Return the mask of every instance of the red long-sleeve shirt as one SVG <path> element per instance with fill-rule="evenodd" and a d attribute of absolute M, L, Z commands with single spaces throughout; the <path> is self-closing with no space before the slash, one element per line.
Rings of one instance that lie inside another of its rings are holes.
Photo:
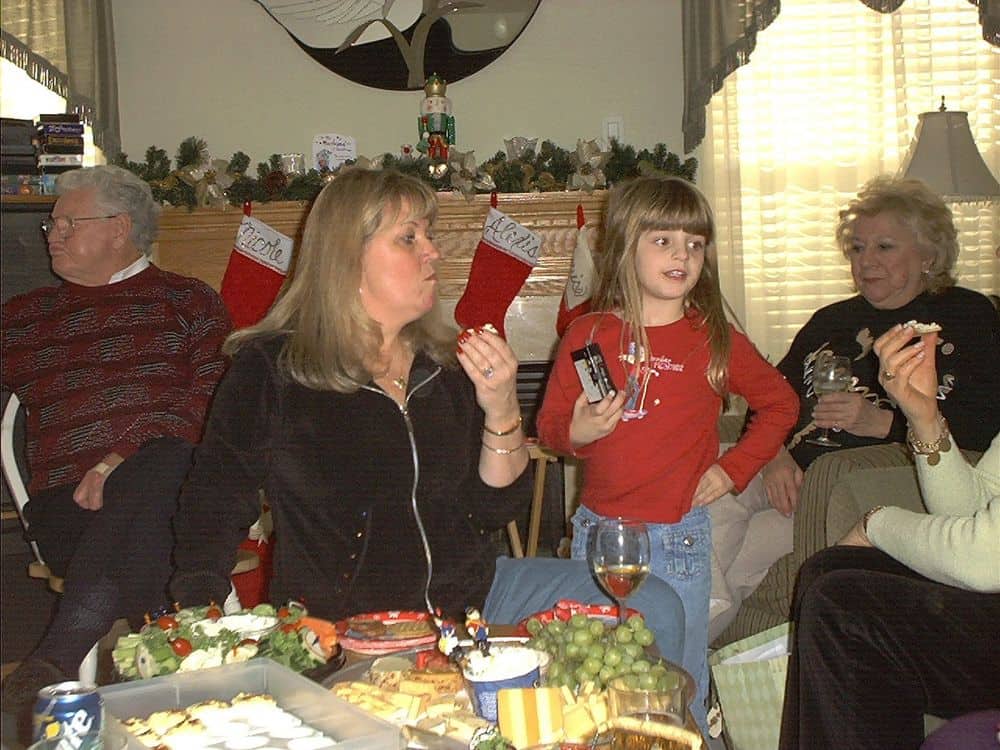
<path fill-rule="evenodd" d="M 719 458 L 718 420 L 722 404 L 705 377 L 710 357 L 707 334 L 697 319 L 684 318 L 670 325 L 646 328 L 652 355 L 648 378 L 642 373 L 630 387 L 626 379 L 635 370 L 627 360 L 629 343 L 621 340 L 623 323 L 616 315 L 595 313 L 575 320 L 560 345 L 537 421 L 541 443 L 559 452 L 574 453 L 568 437 L 574 402 L 582 390 L 570 353 L 592 340 L 599 343 L 617 389 L 630 388 L 624 417 L 610 434 L 574 451 L 585 462 L 581 504 L 604 516 L 620 516 L 657 523 L 675 523 L 689 511 L 700 476 L 717 461 L 740 491 L 777 451 L 798 416 L 798 398 L 781 374 L 760 355 L 747 338 L 731 328 L 731 350 L 728 370 L 730 391 L 744 397 L 756 414 L 738 443 Z"/>
<path fill-rule="evenodd" d="M 227 363 L 219 348 L 232 326 L 220 297 L 204 283 L 151 266 L 136 275 L 111 285 L 88 287 L 65 282 L 12 298 L 3 306 L 2 377 L 4 388 L 14 391 L 27 409 L 27 454 L 31 477 L 29 492 L 79 482 L 84 473 L 112 451 L 127 459 L 149 440 L 165 436 L 181 437 L 193 443 L 199 441 L 208 404 Z"/>

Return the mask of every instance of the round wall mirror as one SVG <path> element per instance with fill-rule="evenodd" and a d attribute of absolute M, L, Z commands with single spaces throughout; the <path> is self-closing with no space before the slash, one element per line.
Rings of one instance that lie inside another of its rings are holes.
<path fill-rule="evenodd" d="M 533 16 L 541 0 L 257 0 L 272 18 L 282 26 L 308 55 L 333 72 L 359 84 L 387 90 L 420 90 L 429 74 L 436 74 L 449 83 L 460 80 L 480 70 L 501 56 L 518 37 Z"/>

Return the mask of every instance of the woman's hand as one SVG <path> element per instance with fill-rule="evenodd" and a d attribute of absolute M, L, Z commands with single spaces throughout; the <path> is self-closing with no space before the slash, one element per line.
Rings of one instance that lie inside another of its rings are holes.
<path fill-rule="evenodd" d="M 880 361 L 879 382 L 899 406 L 907 418 L 918 439 L 932 441 L 940 434 L 939 413 L 936 395 L 938 382 L 934 355 L 939 333 L 933 332 L 922 335 L 916 343 L 906 346 L 915 334 L 910 326 L 896 325 L 875 341 L 874 350 Z"/>
<path fill-rule="evenodd" d="M 717 464 L 713 464 L 702 475 L 696 487 L 692 501 L 692 506 L 695 507 L 710 504 L 732 490 L 735 486 L 733 481 L 725 471 Z"/>
<path fill-rule="evenodd" d="M 762 470 L 762 477 L 769 501 L 772 507 L 785 516 L 790 516 L 796 509 L 799 499 L 799 491 L 805 474 L 786 448 L 782 446 L 775 457 Z"/>
<path fill-rule="evenodd" d="M 866 535 L 864 528 L 864 523 L 863 519 L 857 522 L 838 543 L 838 545 L 851 546 L 870 547 L 874 546 Z"/>
<path fill-rule="evenodd" d="M 608 393 L 602 400 L 593 404 L 588 403 L 586 393 L 581 392 L 574 404 L 569 433 L 571 444 L 576 448 L 580 448 L 608 435 L 616 428 L 624 412 L 625 391 Z"/>
<path fill-rule="evenodd" d="M 892 411 L 878 407 L 859 392 L 840 392 L 822 395 L 812 413 L 815 424 L 819 427 L 845 431 L 860 436 L 883 438 L 887 436 L 891 428 L 892 420 Z"/>
<path fill-rule="evenodd" d="M 520 410 L 516 394 L 518 359 L 503 337 L 484 329 L 462 331 L 458 339 L 458 360 L 475 387 L 477 402 L 485 414 L 487 426 L 498 431 L 506 430 L 519 420 Z"/>

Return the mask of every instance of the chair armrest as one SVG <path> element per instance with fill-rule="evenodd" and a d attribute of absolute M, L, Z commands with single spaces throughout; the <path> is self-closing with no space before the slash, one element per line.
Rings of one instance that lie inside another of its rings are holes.
<path fill-rule="evenodd" d="M 867 510 L 878 505 L 894 506 L 918 512 L 926 512 L 921 496 L 915 467 L 898 467 L 894 468 L 878 468 L 863 470 L 842 478 L 833 487 L 828 501 L 826 521 L 826 542 L 828 546 L 836 544 L 857 522 Z"/>
<path fill-rule="evenodd" d="M 834 486 L 843 478 L 865 469 L 912 466 L 912 462 L 908 453 L 902 445 L 894 443 L 835 451 L 822 456 L 813 462 L 805 473 L 794 520 L 793 575 L 805 560 L 828 545 L 826 528 L 828 505 Z"/>

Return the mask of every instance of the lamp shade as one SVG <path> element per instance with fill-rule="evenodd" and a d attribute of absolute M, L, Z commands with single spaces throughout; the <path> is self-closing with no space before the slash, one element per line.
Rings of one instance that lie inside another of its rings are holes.
<path fill-rule="evenodd" d="M 921 179 L 946 200 L 959 201 L 985 200 L 1000 196 L 1000 185 L 990 172 L 979 152 L 971 133 L 966 112 L 956 111 L 933 111 L 920 114 L 917 129 L 908 155 L 900 172 L 904 177 Z"/>

